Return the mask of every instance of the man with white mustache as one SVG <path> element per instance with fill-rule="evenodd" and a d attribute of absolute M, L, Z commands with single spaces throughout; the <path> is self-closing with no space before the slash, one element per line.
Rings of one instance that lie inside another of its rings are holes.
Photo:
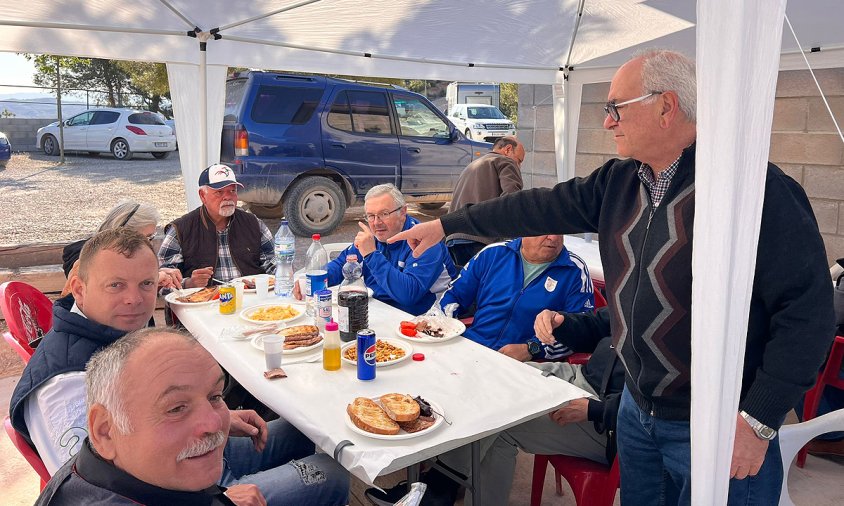
<path fill-rule="evenodd" d="M 291 451 L 292 441 L 268 439 L 268 426 L 258 419 L 258 434 L 245 432 L 221 399 L 224 380 L 222 370 L 210 354 L 191 336 L 174 330 L 149 328 L 130 333 L 94 355 L 86 366 L 87 414 L 88 438 L 82 443 L 80 451 L 53 476 L 36 503 L 40 505 L 101 504 L 193 504 L 200 505 L 347 504 L 348 476 L 328 455 L 292 455 L 290 465 L 266 470 L 269 461 Z M 245 479 L 268 473 L 274 475 L 273 482 L 232 485 L 238 482 L 232 475 Z"/>
<path fill-rule="evenodd" d="M 158 253 L 160 265 L 179 269 L 183 275 L 183 287 L 205 287 L 213 279 L 227 281 L 239 277 L 273 272 L 275 265 L 272 234 L 263 222 L 252 214 L 237 208 L 237 187 L 243 185 L 238 183 L 232 170 L 227 165 L 213 164 L 201 173 L 199 179 L 199 195 L 203 205 L 168 224 L 165 228 L 165 236 Z"/>

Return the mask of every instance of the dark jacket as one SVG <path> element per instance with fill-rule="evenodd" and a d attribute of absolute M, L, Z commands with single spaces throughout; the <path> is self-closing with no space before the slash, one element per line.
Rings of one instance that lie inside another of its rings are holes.
<path fill-rule="evenodd" d="M 63 248 L 62 258 L 63 264 L 62 266 L 66 279 L 74 264 L 79 258 L 81 250 L 88 239 L 84 239 L 69 244 Z"/>
<path fill-rule="evenodd" d="M 45 382 L 55 376 L 60 374 L 84 370 L 87 362 L 95 352 L 119 339 L 125 332 L 92 321 L 70 311 L 75 301 L 71 294 L 53 303 L 53 327 L 45 336 L 28 363 L 12 395 L 9 409 L 13 426 L 32 445 L 24 418 L 25 399 Z"/>
<path fill-rule="evenodd" d="M 484 235 L 529 235 L 598 232 L 607 291 L 613 296 L 610 305 L 613 340 L 627 371 L 627 385 L 640 408 L 662 419 L 688 420 L 690 411 L 691 323 L 691 266 L 694 216 L 695 145 L 684 150 L 677 171 L 659 207 L 653 208 L 648 193 L 637 175 L 638 161 L 613 159 L 586 178 L 577 178 L 557 184 L 554 188 L 540 188 L 516 193 L 443 216 L 442 223 L 446 234 L 458 231 Z M 768 167 L 746 342 L 740 408 L 770 427 L 777 428 L 813 382 L 833 335 L 832 294 L 823 243 L 807 197 L 799 185 L 771 163 Z"/>
<path fill-rule="evenodd" d="M 224 493 L 226 489 L 215 485 L 199 492 L 188 492 L 167 490 L 141 481 L 97 456 L 91 449 L 86 438 L 80 451 L 57 471 L 37 499 L 35 506 L 74 506 L 88 504 L 167 506 L 173 505 L 186 506 L 227 506 L 235 504 Z"/>
<path fill-rule="evenodd" d="M 218 249 L 218 236 L 216 227 L 207 214 L 203 205 L 166 225 L 165 231 L 174 228 L 180 245 L 183 261 L 180 270 L 184 278 L 188 278 L 194 270 L 217 265 Z M 261 231 L 258 218 L 237 208 L 230 220 L 228 230 L 228 243 L 232 258 L 242 275 L 247 276 L 265 273 L 261 263 Z"/>

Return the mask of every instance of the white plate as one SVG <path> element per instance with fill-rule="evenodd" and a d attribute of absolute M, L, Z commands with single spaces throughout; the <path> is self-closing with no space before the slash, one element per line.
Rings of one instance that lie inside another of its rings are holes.
<path fill-rule="evenodd" d="M 315 349 L 323 346 L 324 340 L 324 335 L 323 340 L 319 342 L 309 346 L 302 347 L 296 348 L 292 350 L 283 350 L 282 355 L 293 355 L 305 353 L 311 351 Z M 262 352 L 264 351 L 263 342 L 264 334 L 258 334 L 251 339 L 251 343 L 253 347 L 254 347 Z"/>
<path fill-rule="evenodd" d="M 338 293 L 339 289 L 338 285 L 333 287 L 328 288 L 332 293 L 332 304 L 334 305 L 338 305 Z M 374 293 L 373 289 L 367 287 L 367 291 L 370 299 L 371 298 L 372 298 Z"/>
<path fill-rule="evenodd" d="M 410 358 L 412 354 L 412 348 L 409 344 L 405 342 L 387 338 L 378 338 L 378 339 L 398 348 L 404 349 L 405 353 L 403 357 L 375 364 L 378 367 L 384 367 L 394 365 Z M 344 344 L 341 349 L 341 359 L 344 363 L 357 366 L 357 362 L 350 360 L 345 357 L 345 350 L 353 346 L 357 345 L 357 340 Z"/>
<path fill-rule="evenodd" d="M 251 323 L 264 324 L 262 323 L 285 322 L 289 322 L 300 318 L 306 314 L 306 309 L 303 304 L 273 303 L 268 303 L 255 306 L 252 306 L 242 310 L 239 315 L 242 319 Z M 294 317 L 278 320 L 257 320 L 250 318 L 250 315 L 261 308 L 270 307 L 275 306 L 293 306 L 291 307 L 300 313 Z"/>
<path fill-rule="evenodd" d="M 432 337 L 419 331 L 415 337 L 407 336 L 401 333 L 401 329 L 400 325 L 395 329 L 398 337 L 410 341 L 433 343 L 439 343 L 451 340 L 465 333 L 466 327 L 464 323 L 456 319 L 448 319 L 443 321 L 446 333 L 445 333 L 444 337 Z M 418 317 L 411 320 L 415 322 L 426 318 L 422 317 Z"/>
<path fill-rule="evenodd" d="M 275 280 L 274 276 L 268 275 L 269 281 L 269 292 L 273 292 L 274 288 Z M 243 276 L 230 280 L 230 282 L 238 281 L 242 281 L 248 279 L 252 279 L 257 276 Z M 255 293 L 257 289 L 253 288 L 251 289 L 245 286 L 244 287 L 244 293 Z"/>
<path fill-rule="evenodd" d="M 177 290 L 170 293 L 165 296 L 165 301 L 173 305 L 187 306 L 192 307 L 201 307 L 219 303 L 218 297 L 209 301 L 192 303 L 190 302 L 183 302 L 176 300 L 178 297 L 182 297 L 197 292 L 203 288 L 188 288 L 186 289 Z"/>
<path fill-rule="evenodd" d="M 354 424 L 346 411 L 345 415 L 345 420 L 346 424 L 352 431 L 364 436 L 375 439 L 386 440 L 404 440 L 418 437 L 426 435 L 435 430 L 444 422 L 444 412 L 441 407 L 433 402 L 428 401 L 434 412 L 435 420 L 434 424 L 430 427 L 421 431 L 413 433 L 408 433 L 401 429 L 399 433 L 394 435 L 387 435 L 371 433 L 361 429 Z M 372 399 L 378 404 L 378 397 Z"/>

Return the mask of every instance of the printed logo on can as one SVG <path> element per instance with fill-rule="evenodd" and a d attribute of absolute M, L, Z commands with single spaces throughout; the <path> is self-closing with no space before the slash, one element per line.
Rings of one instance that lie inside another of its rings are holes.
<path fill-rule="evenodd" d="M 231 301 L 233 297 L 233 294 L 224 292 L 220 292 L 219 299 L 220 303 L 227 303 Z"/>
<path fill-rule="evenodd" d="M 366 364 L 374 366 L 376 363 L 376 345 L 374 344 L 367 348 L 364 354 L 364 360 Z"/>

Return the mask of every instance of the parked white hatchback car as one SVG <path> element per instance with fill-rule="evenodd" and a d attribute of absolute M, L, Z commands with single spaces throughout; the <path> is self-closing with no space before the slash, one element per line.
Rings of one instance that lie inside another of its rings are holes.
<path fill-rule="evenodd" d="M 64 150 L 69 151 L 86 151 L 92 153 L 110 152 L 118 160 L 130 160 L 134 153 L 144 152 L 151 153 L 155 158 L 162 159 L 176 149 L 176 139 L 171 128 L 154 112 L 124 109 L 96 108 L 76 115 L 64 121 Z M 48 155 L 59 155 L 59 122 L 54 122 L 37 130 L 36 144 Z"/>
<path fill-rule="evenodd" d="M 470 139 L 494 142 L 501 137 L 516 134 L 515 126 L 496 106 L 481 104 L 456 104 L 449 113 L 448 117 L 454 125 Z"/>

